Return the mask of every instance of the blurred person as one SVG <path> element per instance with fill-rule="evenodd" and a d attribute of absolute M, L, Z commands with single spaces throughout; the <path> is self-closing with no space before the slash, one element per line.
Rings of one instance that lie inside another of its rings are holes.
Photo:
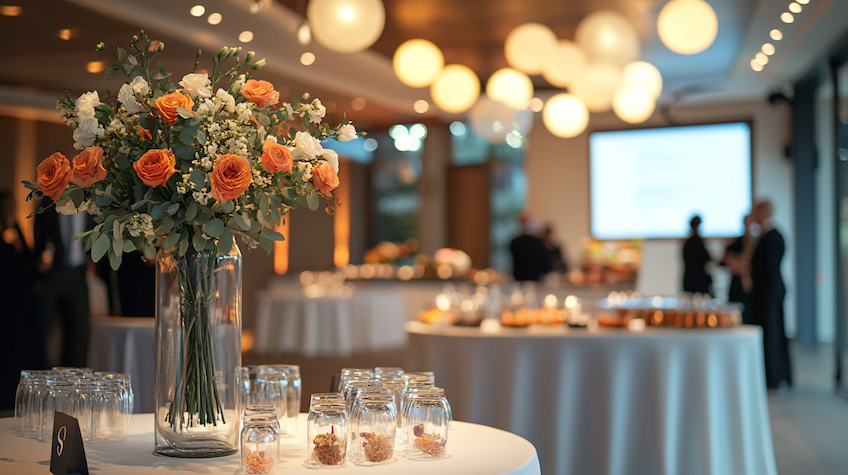
<path fill-rule="evenodd" d="M 513 263 L 513 276 L 516 281 L 538 281 L 552 269 L 548 251 L 543 240 L 536 235 L 536 222 L 529 213 L 523 213 L 520 218 L 523 233 L 511 241 L 510 246 Z"/>
<path fill-rule="evenodd" d="M 554 228 L 551 224 L 547 224 L 544 228 L 542 238 L 548 253 L 548 255 L 550 262 L 551 270 L 555 272 L 564 273 L 568 272 L 568 265 L 560 244 L 556 239 Z"/>
<path fill-rule="evenodd" d="M 48 324 L 48 315 L 44 295 L 39 287 L 32 255 L 15 218 L 16 205 L 13 196 L 8 192 L 0 191 L 0 274 L 0 288 L 7 297 L 0 306 L 0 324 L 3 330 L 0 339 L 0 411 L 13 408 L 16 390 L 21 370 L 30 369 L 48 369 L 46 346 L 46 339 Z"/>
<path fill-rule="evenodd" d="M 753 211 L 753 221 L 760 226 L 760 237 L 753 252 L 750 271 L 752 286 L 749 300 L 751 305 L 750 317 L 753 324 L 763 327 L 764 349 L 767 388 L 777 389 L 784 385 L 788 388 L 792 386 L 791 366 L 788 345 L 784 327 L 784 300 L 786 291 L 780 270 L 781 261 L 785 250 L 785 243 L 783 237 L 773 226 L 772 217 L 775 209 L 770 201 L 763 201 L 756 204 Z"/>
<path fill-rule="evenodd" d="M 683 249 L 684 272 L 683 283 L 683 288 L 685 292 L 706 294 L 712 295 L 711 287 L 712 281 L 711 276 L 707 273 L 706 266 L 713 261 L 706 248 L 703 240 L 699 233 L 699 227 L 701 223 L 701 217 L 696 215 L 690 220 L 691 234 L 684 244 Z"/>
<path fill-rule="evenodd" d="M 752 284 L 750 272 L 750 263 L 757 241 L 752 231 L 753 217 L 750 213 L 743 218 L 744 234 L 736 239 L 726 247 L 723 263 L 730 271 L 732 275 L 728 293 L 728 301 L 743 304 L 742 316 L 743 324 L 751 324 L 750 311 L 750 293 L 752 289 Z"/>
<path fill-rule="evenodd" d="M 45 210 L 34 217 L 34 248 L 42 275 L 42 284 L 47 294 L 52 313 L 57 317 L 62 329 L 63 342 L 59 366 L 82 367 L 86 366 L 90 332 L 90 317 L 89 295 L 86 277 L 87 258 L 84 251 L 84 240 L 73 238 L 91 228 L 92 221 L 89 214 L 85 212 L 68 215 L 58 213 L 51 198 L 44 197 L 38 205 Z"/>

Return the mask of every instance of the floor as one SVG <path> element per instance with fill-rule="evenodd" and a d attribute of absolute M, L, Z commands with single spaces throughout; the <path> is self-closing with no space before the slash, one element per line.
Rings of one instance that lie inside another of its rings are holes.
<path fill-rule="evenodd" d="M 793 348 L 793 367 L 795 375 L 795 388 L 790 391 L 769 394 L 769 407 L 776 463 L 779 475 L 848 475 L 848 399 L 835 396 L 833 389 L 833 348 L 829 345 L 820 345 L 816 351 Z M 344 367 L 404 366 L 406 359 L 406 348 L 393 351 L 355 355 L 348 358 L 307 358 L 292 356 L 264 357 L 245 355 L 245 364 L 284 363 L 300 365 L 302 374 L 308 375 L 303 381 L 303 394 L 328 391 L 334 374 Z M 303 398 L 302 411 L 308 410 L 308 398 Z"/>

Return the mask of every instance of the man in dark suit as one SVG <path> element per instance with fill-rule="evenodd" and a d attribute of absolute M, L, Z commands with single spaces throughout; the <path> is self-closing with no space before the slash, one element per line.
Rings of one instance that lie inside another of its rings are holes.
<path fill-rule="evenodd" d="M 514 239 L 510 245 L 513 262 L 513 273 L 515 281 L 538 281 L 551 270 L 551 262 L 548 251 L 542 239 L 535 235 L 535 224 L 531 216 L 525 212 L 521 217 L 522 234 Z"/>
<path fill-rule="evenodd" d="M 711 288 L 712 280 L 711 276 L 707 273 L 706 266 L 711 261 L 711 257 L 705 246 L 704 242 L 699 233 L 699 227 L 701 223 L 701 217 L 695 216 L 690 220 L 691 235 L 684 244 L 683 251 L 684 270 L 683 287 L 685 292 L 708 294 L 712 295 Z"/>
<path fill-rule="evenodd" d="M 34 250 L 39 259 L 39 266 L 42 273 L 42 281 L 53 312 L 58 318 L 63 331 L 63 343 L 60 366 L 79 367 L 86 366 L 90 332 L 90 310 L 86 271 L 87 258 L 84 251 L 84 239 L 74 240 L 74 238 L 91 227 L 91 217 L 85 212 L 69 215 L 60 214 L 56 211 L 53 201 L 45 196 L 39 206 L 47 209 L 36 215 L 34 222 Z"/>

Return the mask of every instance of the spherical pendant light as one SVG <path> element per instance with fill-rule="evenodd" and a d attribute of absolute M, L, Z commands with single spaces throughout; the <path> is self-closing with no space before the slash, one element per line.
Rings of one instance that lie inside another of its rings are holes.
<path fill-rule="evenodd" d="M 570 87 L 581 73 L 586 63 L 585 52 L 575 43 L 568 40 L 561 40 L 554 51 L 543 65 L 542 74 L 545 79 L 552 85 L 557 87 L 566 88 Z"/>
<path fill-rule="evenodd" d="M 576 96 L 571 94 L 564 93 L 555 95 L 549 99 L 545 105 L 543 112 L 543 121 L 546 127 L 553 135 L 563 138 L 571 138 L 580 135 L 587 127 L 589 120 L 589 112 L 581 99 Z"/>
<path fill-rule="evenodd" d="M 481 96 L 477 102 L 468 112 L 468 117 L 472 130 L 480 137 L 490 143 L 495 145 L 504 143 L 507 135 L 513 130 L 512 124 L 515 111 L 504 103 Z"/>
<path fill-rule="evenodd" d="M 454 113 L 464 112 L 474 105 L 480 94 L 480 81 L 474 72 L 466 66 L 458 64 L 452 64 L 446 66 L 431 85 L 431 96 L 435 104 L 445 112 Z"/>
<path fill-rule="evenodd" d="M 430 41 L 423 39 L 412 39 L 401 44 L 397 49 L 393 57 L 393 68 L 398 78 L 405 84 L 412 87 L 424 87 L 430 85 L 444 67 L 444 58 L 440 49 Z"/>
<path fill-rule="evenodd" d="M 531 75 L 541 74 L 544 64 L 556 48 L 557 44 L 556 35 L 548 27 L 538 23 L 526 23 L 512 30 L 506 40 L 504 48 L 507 62 L 512 67 Z"/>
<path fill-rule="evenodd" d="M 385 23 L 385 9 L 381 0 L 310 0 L 307 10 L 307 16 L 311 26 L 313 35 L 318 42 L 325 47 L 336 52 L 349 53 L 361 51 L 373 45 L 382 33 Z"/>
<path fill-rule="evenodd" d="M 671 50 L 679 54 L 690 55 L 702 52 L 712 44 L 716 37 L 718 29 L 718 22 L 715 12 L 709 4 L 702 0 L 671 0 L 660 11 L 657 22 L 657 27 L 660 39 Z"/>
<path fill-rule="evenodd" d="M 607 62 L 620 67 L 639 58 L 640 52 L 640 43 L 638 35 L 628 20 L 620 13 L 610 10 L 601 10 L 588 15 L 579 23 L 575 32 L 575 40 L 585 52 L 589 61 L 596 62 Z"/>
<path fill-rule="evenodd" d="M 654 99 L 658 99 L 662 91 L 663 81 L 660 73 L 654 65 L 644 61 L 635 61 L 627 65 L 622 72 L 621 82 L 619 86 L 619 90 L 638 89 L 646 91 Z"/>
<path fill-rule="evenodd" d="M 594 112 L 604 112 L 610 109 L 612 104 L 612 98 L 618 88 L 620 77 L 620 72 L 615 66 L 605 63 L 594 63 L 588 65 L 575 82 L 572 88 L 572 92 L 579 97 L 585 104 L 589 111 Z"/>
<path fill-rule="evenodd" d="M 487 82 L 486 87 L 486 94 L 490 99 L 502 102 L 517 110 L 521 110 L 527 108 L 530 100 L 533 96 L 534 90 L 532 82 L 527 75 L 517 70 L 510 68 L 502 68 L 494 73 Z"/>
<path fill-rule="evenodd" d="M 613 98 L 613 110 L 618 117 L 627 123 L 636 124 L 644 122 L 653 114 L 655 107 L 655 98 L 651 96 L 650 92 L 642 89 L 625 89 L 617 91 Z"/>

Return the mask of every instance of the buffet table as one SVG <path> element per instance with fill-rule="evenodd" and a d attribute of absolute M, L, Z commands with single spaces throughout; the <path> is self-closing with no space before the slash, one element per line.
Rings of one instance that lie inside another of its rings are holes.
<path fill-rule="evenodd" d="M 640 332 L 617 329 L 586 330 L 561 327 L 501 328 L 497 324 L 480 328 L 440 327 L 411 322 L 405 326 L 410 335 L 410 370 L 433 370 L 451 403 L 455 418 L 497 427 L 525 437 L 537 447 L 544 474 L 597 474 L 776 475 L 766 396 L 761 328 L 753 327 L 699 329 L 648 328 Z"/>
<path fill-rule="evenodd" d="M 533 445 L 521 437 L 489 427 L 454 421 L 450 427 L 447 451 L 450 457 L 444 460 L 428 462 L 411 461 L 396 452 L 396 463 L 375 467 L 361 467 L 348 462 L 341 473 L 403 473 L 407 475 L 429 475 L 433 473 L 540 475 L 539 461 Z M 145 474 L 200 473 L 211 475 L 233 475 L 240 466 L 239 455 L 208 459 L 178 459 L 153 455 L 154 438 L 152 413 L 133 416 L 130 431 L 123 441 L 110 443 L 85 443 L 88 466 L 91 473 L 125 475 Z M 0 459 L 0 473 L 20 475 L 48 474 L 50 449 L 47 443 L 19 437 L 13 431 L 13 418 L 0 419 L 0 444 L 3 448 L 3 455 Z M 300 414 L 298 433 L 281 438 L 281 457 L 277 473 L 296 474 L 312 474 L 316 472 L 303 466 L 307 453 L 305 430 L 306 414 Z"/>
<path fill-rule="evenodd" d="M 127 373 L 131 375 L 134 394 L 134 412 L 152 412 L 154 408 L 155 363 L 154 359 L 155 337 L 155 329 L 154 318 L 118 317 L 96 317 L 92 319 L 91 334 L 87 365 L 96 371 Z"/>
<path fill-rule="evenodd" d="M 276 288 L 259 293 L 259 309 L 255 326 L 255 341 L 254 354 L 296 354 L 309 357 L 345 357 L 355 353 L 387 350 L 403 346 L 407 340 L 403 327 L 406 317 L 402 298 L 399 293 L 389 290 L 369 289 L 357 290 L 349 296 L 327 294 L 317 297 L 309 297 L 299 289 Z"/>

